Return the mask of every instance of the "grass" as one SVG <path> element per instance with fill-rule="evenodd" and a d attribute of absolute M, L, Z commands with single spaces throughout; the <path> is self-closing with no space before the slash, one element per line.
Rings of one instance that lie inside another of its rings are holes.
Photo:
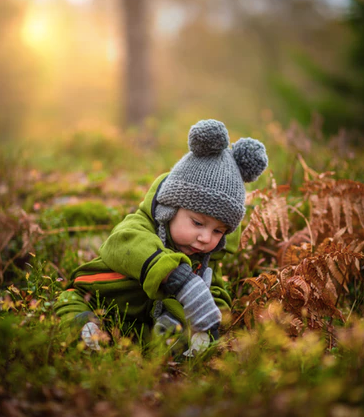
<path fill-rule="evenodd" d="M 364 320 L 353 312 L 348 323 L 339 329 L 335 346 L 329 350 L 323 333 L 308 331 L 298 338 L 287 337 L 284 321 L 278 314 L 268 315 L 250 331 L 240 325 L 224 331 L 218 343 L 202 355 L 176 363 L 163 344 L 143 345 L 129 336 L 116 331 L 113 345 L 104 345 L 99 354 L 90 354 L 82 343 L 67 345 L 53 310 L 57 295 L 63 290 L 72 269 L 95 256 L 98 247 L 114 225 L 129 212 L 134 210 L 156 175 L 169 169 L 186 151 L 186 130 L 163 126 L 151 121 L 147 132 L 143 132 L 143 139 L 148 146 L 138 147 L 135 132 L 126 132 L 121 138 L 113 132 L 76 133 L 63 142 L 53 142 L 44 161 L 41 142 L 28 149 L 19 144 L 17 149 L 3 148 L 0 167 L 2 243 L 9 237 L 6 245 L 1 246 L 1 268 L 7 265 L 0 293 L 0 405 L 4 416 L 74 415 L 137 416 L 219 416 L 225 413 L 231 416 L 283 415 L 292 416 L 364 416 Z M 292 133 L 285 131 L 275 122 L 259 132 L 259 137 L 266 144 L 272 170 L 279 185 L 289 181 L 296 190 L 302 182 L 303 175 L 296 160 L 296 153 L 302 154 L 309 166 L 318 171 L 336 170 L 341 178 L 361 179 L 363 172 L 359 151 L 341 148 L 352 160 L 339 155 L 332 139 L 310 139 L 308 133 L 295 126 Z M 256 265 L 270 267 L 260 249 L 252 245 L 247 250 L 225 260 L 224 269 L 232 293 L 238 298 L 239 278 L 254 275 Z M 258 182 L 248 186 L 249 189 L 266 187 L 270 177 L 266 173 Z M 35 239 L 36 225 L 40 225 L 43 231 L 39 238 Z M 239 137 L 231 132 L 232 142 Z"/>

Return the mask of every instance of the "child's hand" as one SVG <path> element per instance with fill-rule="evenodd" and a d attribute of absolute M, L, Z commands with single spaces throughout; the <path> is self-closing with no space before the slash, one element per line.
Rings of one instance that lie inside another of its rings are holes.
<path fill-rule="evenodd" d="M 206 331 L 220 323 L 221 319 L 221 313 L 216 305 L 208 287 L 203 279 L 192 272 L 192 268 L 187 264 L 184 263 L 171 273 L 167 282 L 162 286 L 166 291 L 176 296 L 176 299 L 183 305 L 186 320 L 190 321 L 193 332 L 197 332 Z"/>
<path fill-rule="evenodd" d="M 100 337 L 101 333 L 101 331 L 98 326 L 94 323 L 92 322 L 87 322 L 82 328 L 81 333 L 81 337 L 84 342 L 85 342 L 86 346 L 93 350 L 100 350 L 100 347 L 98 341 Z"/>
<path fill-rule="evenodd" d="M 202 278 L 208 288 L 212 287 L 211 286 L 212 280 L 212 276 L 213 272 L 211 268 L 209 267 L 208 266 L 202 276 Z"/>
<path fill-rule="evenodd" d="M 198 332 L 193 334 L 191 338 L 191 344 L 188 350 L 186 350 L 183 354 L 184 356 L 189 357 L 194 357 L 199 353 L 203 353 L 209 346 L 210 342 L 210 338 L 207 332 Z"/>
<path fill-rule="evenodd" d="M 158 336 L 173 335 L 171 334 L 181 333 L 183 329 L 181 323 L 171 314 L 167 312 L 163 312 L 156 320 L 156 322 L 153 329 L 154 333 Z"/>

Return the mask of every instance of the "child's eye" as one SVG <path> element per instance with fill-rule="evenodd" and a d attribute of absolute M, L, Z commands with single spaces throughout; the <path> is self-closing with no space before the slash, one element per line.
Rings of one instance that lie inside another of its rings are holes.
<path fill-rule="evenodd" d="M 221 236 L 224 232 L 220 230 L 216 230 L 218 229 L 214 230 L 214 233 L 219 234 L 221 234 Z"/>
<path fill-rule="evenodd" d="M 194 219 L 192 219 L 194 225 L 197 226 L 202 226 L 202 223 Z"/>

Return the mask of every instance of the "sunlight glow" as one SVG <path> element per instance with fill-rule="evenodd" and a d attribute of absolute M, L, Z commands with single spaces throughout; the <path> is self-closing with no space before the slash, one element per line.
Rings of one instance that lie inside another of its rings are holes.
<path fill-rule="evenodd" d="M 29 13 L 26 19 L 22 30 L 22 34 L 25 41 L 29 46 L 34 47 L 42 47 L 46 43 L 51 32 L 51 26 L 49 21 L 46 17 L 39 14 L 33 13 Z"/>
<path fill-rule="evenodd" d="M 92 1 L 90 0 L 68 0 L 69 3 L 77 5 L 81 5 L 84 4 L 89 3 Z"/>

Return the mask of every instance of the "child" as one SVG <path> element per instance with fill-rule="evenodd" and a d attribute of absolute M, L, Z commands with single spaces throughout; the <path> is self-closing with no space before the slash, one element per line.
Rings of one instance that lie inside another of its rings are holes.
<path fill-rule="evenodd" d="M 268 160 L 263 143 L 250 138 L 241 139 L 229 149 L 229 136 L 224 124 L 215 120 L 202 120 L 190 128 L 188 140 L 190 151 L 173 168 L 170 173 L 161 175 L 153 184 L 136 212 L 129 215 L 113 229 L 109 237 L 100 248 L 99 257 L 79 267 L 72 273 L 70 286 L 67 291 L 62 292 L 56 304 L 56 312 L 61 318 L 62 325 L 74 327 L 89 347 L 98 350 L 99 346 L 92 334 L 99 332 L 100 321 L 92 311 L 103 310 L 106 318 L 112 320 L 126 333 L 131 330 L 143 332 L 146 338 L 153 327 L 156 334 L 172 333 L 189 326 L 193 332 L 210 332 L 214 338 L 218 337 L 218 329 L 221 319 L 221 311 L 231 309 L 231 299 L 224 287 L 220 263 L 226 252 L 234 253 L 237 249 L 240 236 L 240 223 L 244 215 L 245 191 L 244 182 L 255 181 L 267 166 Z"/>

